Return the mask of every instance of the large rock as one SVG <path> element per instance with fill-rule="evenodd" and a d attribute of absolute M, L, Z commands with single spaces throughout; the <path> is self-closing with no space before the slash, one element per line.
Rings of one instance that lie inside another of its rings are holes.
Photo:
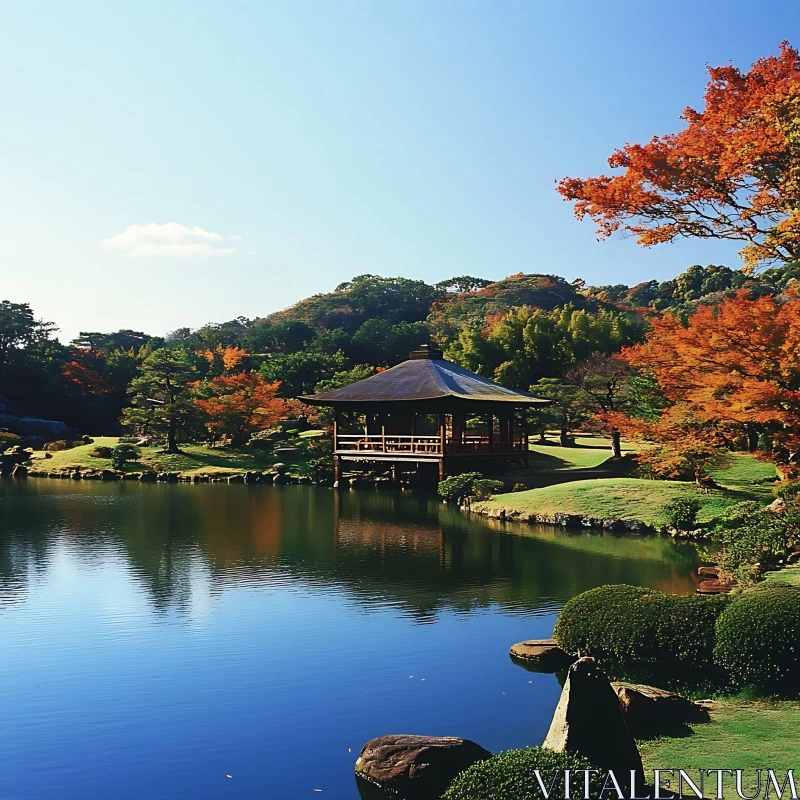
<path fill-rule="evenodd" d="M 510 656 L 516 661 L 520 662 L 527 668 L 541 672 L 553 672 L 568 668 L 576 659 L 561 648 L 553 638 L 549 639 L 523 641 L 514 645 L 510 649 Z"/>
<path fill-rule="evenodd" d="M 26 437 L 37 437 L 49 440 L 60 439 L 70 440 L 75 438 L 75 431 L 63 422 L 43 419 L 34 417 L 20 416 L 0 412 L 0 427 L 6 428 L 12 432 Z"/>
<path fill-rule="evenodd" d="M 629 729 L 634 736 L 665 735 L 681 731 L 687 724 L 707 721 L 709 717 L 707 710 L 700 705 L 676 693 L 647 685 L 622 682 L 611 683 L 617 694 Z"/>
<path fill-rule="evenodd" d="M 637 787 L 644 787 L 644 774 L 641 758 L 632 735 L 629 731 L 619 699 L 607 676 L 597 666 L 593 658 L 583 657 L 571 666 L 547 735 L 542 746 L 559 752 L 579 753 L 599 768 L 613 771 L 620 784 L 629 784 L 631 771 L 635 771 Z"/>
<path fill-rule="evenodd" d="M 473 764 L 490 757 L 490 753 L 475 742 L 455 737 L 438 737 L 411 735 L 389 735 L 373 739 L 365 745 L 355 765 L 356 775 L 361 779 L 408 800 L 433 800 L 439 797 L 457 775 Z"/>

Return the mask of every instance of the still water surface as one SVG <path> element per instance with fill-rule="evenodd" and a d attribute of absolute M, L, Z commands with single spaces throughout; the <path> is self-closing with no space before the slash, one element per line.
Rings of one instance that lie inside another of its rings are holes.
<path fill-rule="evenodd" d="M 0 482 L 0 792 L 1 798 L 310 798 L 357 799 L 352 765 L 364 741 L 386 733 L 450 734 L 474 739 L 492 751 L 541 743 L 561 690 L 555 676 L 529 673 L 509 661 L 508 647 L 517 640 L 550 636 L 558 609 L 573 595 L 602 583 L 626 582 L 680 592 L 693 591 L 699 559 L 695 547 L 662 539 L 554 532 L 543 527 L 501 528 L 445 508 L 430 498 L 390 493 L 342 493 L 310 487 L 272 487 L 109 484 L 30 480 L 25 483 Z"/>

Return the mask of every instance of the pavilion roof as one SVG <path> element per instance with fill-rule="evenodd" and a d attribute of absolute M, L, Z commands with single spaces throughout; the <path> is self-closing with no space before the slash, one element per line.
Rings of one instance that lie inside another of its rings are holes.
<path fill-rule="evenodd" d="M 305 402 L 314 405 L 323 405 L 379 403 L 395 403 L 407 401 L 428 401 L 452 398 L 461 400 L 509 404 L 519 406 L 546 406 L 552 404 L 553 400 L 499 385 L 443 358 L 441 351 L 424 346 L 410 355 L 409 359 L 389 369 L 345 387 L 299 398 Z"/>

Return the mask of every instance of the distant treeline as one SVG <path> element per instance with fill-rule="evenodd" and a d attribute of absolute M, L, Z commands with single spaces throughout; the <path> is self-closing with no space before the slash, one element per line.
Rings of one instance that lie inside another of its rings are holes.
<path fill-rule="evenodd" d="M 318 388 L 342 385 L 399 362 L 422 343 L 434 342 L 445 350 L 446 357 L 499 382 L 522 389 L 555 385 L 589 359 L 616 354 L 622 347 L 642 342 L 652 316 L 668 309 L 687 315 L 702 303 L 714 303 L 744 287 L 754 296 L 780 294 L 800 273 L 800 264 L 792 263 L 751 277 L 723 266 L 693 266 L 669 282 L 650 281 L 636 285 L 589 286 L 551 275 L 517 274 L 496 282 L 462 275 L 436 284 L 410 279 L 362 275 L 338 286 L 333 292 L 314 295 L 285 310 L 263 317 L 208 324 L 198 329 L 180 328 L 162 337 L 139 331 L 85 332 L 68 344 L 59 343 L 53 323 L 40 321 L 28 304 L 0 303 L 0 393 L 15 412 L 62 420 L 81 430 L 102 433 L 119 432 L 122 412 L 142 385 L 142 364 L 158 350 L 173 350 L 194 387 L 233 374 L 255 374 L 267 385 L 278 383 L 277 396 L 289 399 Z M 223 382 L 219 380 L 201 397 L 217 401 Z"/>

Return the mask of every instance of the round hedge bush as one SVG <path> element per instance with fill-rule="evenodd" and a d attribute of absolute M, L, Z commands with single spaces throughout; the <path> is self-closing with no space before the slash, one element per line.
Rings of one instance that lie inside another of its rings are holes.
<path fill-rule="evenodd" d="M 697 595 L 683 596 L 668 594 L 656 590 L 626 585 L 606 585 L 584 592 L 566 603 L 555 626 L 554 636 L 562 648 L 571 653 L 590 655 L 615 676 L 646 680 L 665 680 L 669 682 L 716 683 L 720 678 L 714 664 L 713 652 L 716 620 L 729 601 L 725 595 L 709 596 Z"/>
<path fill-rule="evenodd" d="M 796 696 L 800 690 L 800 588 L 776 582 L 759 585 L 743 592 L 734 599 L 717 620 L 716 631 L 715 658 L 718 664 L 729 672 L 732 680 L 737 686 L 751 686 L 759 691 Z"/>
<path fill-rule="evenodd" d="M 550 798 L 564 797 L 564 769 L 576 770 L 597 769 L 579 755 L 552 751 L 537 747 L 522 750 L 511 750 L 499 753 L 486 760 L 473 765 L 457 776 L 442 796 L 443 800 L 537 800 L 544 797 L 534 773 L 538 769 L 545 787 L 549 788 L 555 772 L 556 776 Z M 603 784 L 602 774 L 594 773 L 590 779 L 590 793 L 592 797 L 598 796 Z M 578 794 L 582 794 L 584 777 L 581 773 L 571 778 L 574 789 L 580 787 Z"/>

